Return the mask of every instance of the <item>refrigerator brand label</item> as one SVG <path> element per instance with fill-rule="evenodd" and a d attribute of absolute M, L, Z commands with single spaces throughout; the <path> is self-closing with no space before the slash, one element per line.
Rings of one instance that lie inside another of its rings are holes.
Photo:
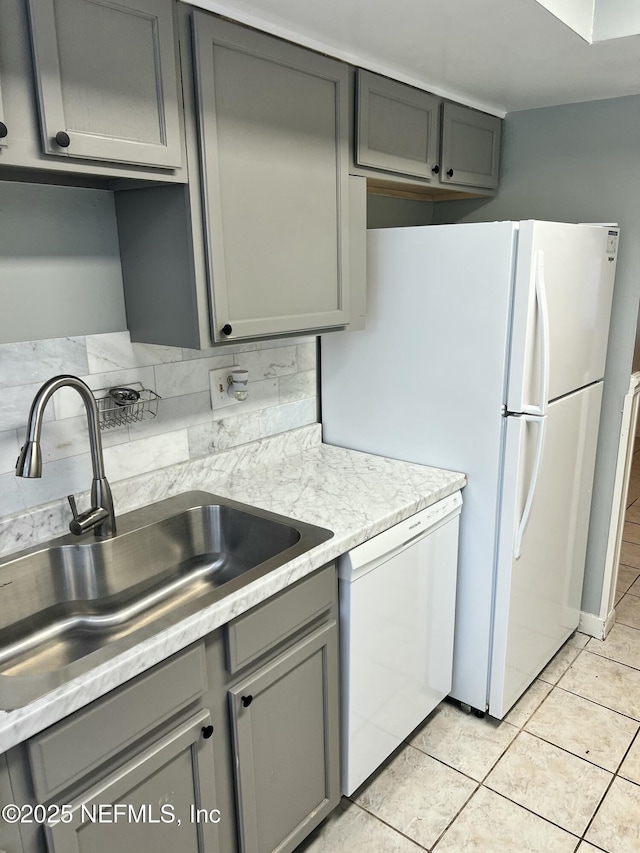
<path fill-rule="evenodd" d="M 606 250 L 607 256 L 609 261 L 613 261 L 616 257 L 618 244 L 618 232 L 613 230 L 609 230 L 607 237 Z"/>

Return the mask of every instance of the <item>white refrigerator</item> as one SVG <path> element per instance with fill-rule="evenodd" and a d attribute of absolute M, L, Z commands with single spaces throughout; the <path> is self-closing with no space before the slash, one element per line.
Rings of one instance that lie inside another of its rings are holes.
<path fill-rule="evenodd" d="M 578 625 L 618 239 L 617 227 L 524 221 L 368 230 L 366 330 L 326 334 L 321 341 L 321 407 L 324 442 L 400 459 L 466 472 L 468 479 L 461 516 L 452 697 L 501 719 Z"/>

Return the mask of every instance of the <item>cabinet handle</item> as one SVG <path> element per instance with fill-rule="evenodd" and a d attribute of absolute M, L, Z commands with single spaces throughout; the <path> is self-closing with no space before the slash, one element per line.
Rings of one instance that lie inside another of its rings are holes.
<path fill-rule="evenodd" d="M 453 169 L 449 169 L 446 174 L 447 174 L 448 177 L 453 177 L 454 173 Z"/>
<path fill-rule="evenodd" d="M 8 134 L 8 129 L 5 123 L 4 122 L 0 122 L 0 139 L 5 138 Z M 0 853 L 2 853 L 2 851 L 0 851 Z"/>
<path fill-rule="evenodd" d="M 204 739 L 208 739 L 213 735 L 214 729 L 213 725 L 209 725 L 207 726 L 203 726 L 202 729 L 202 734 Z"/>
<path fill-rule="evenodd" d="M 60 131 L 56 134 L 55 139 L 57 145 L 63 148 L 69 147 L 71 141 L 69 135 L 64 131 Z"/>
<path fill-rule="evenodd" d="M 437 175 L 439 174 L 440 170 L 440 169 L 439 165 L 435 165 L 432 169 L 432 172 Z"/>
<path fill-rule="evenodd" d="M 227 336 L 232 334 L 232 327 L 231 325 L 227 323 L 221 329 L 221 333 Z"/>
<path fill-rule="evenodd" d="M 253 696 L 251 695 L 247 695 L 249 696 L 242 696 L 241 699 L 242 704 L 245 708 L 250 706 L 253 700 Z"/>

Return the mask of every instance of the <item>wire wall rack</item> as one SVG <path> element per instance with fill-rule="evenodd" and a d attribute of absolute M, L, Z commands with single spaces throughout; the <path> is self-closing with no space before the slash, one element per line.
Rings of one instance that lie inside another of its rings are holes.
<path fill-rule="evenodd" d="M 162 398 L 155 392 L 146 388 L 140 383 L 131 383 L 131 385 L 100 389 L 94 392 L 98 408 L 100 429 L 105 430 L 126 426 L 143 420 L 156 417 L 158 408 L 158 401 Z"/>

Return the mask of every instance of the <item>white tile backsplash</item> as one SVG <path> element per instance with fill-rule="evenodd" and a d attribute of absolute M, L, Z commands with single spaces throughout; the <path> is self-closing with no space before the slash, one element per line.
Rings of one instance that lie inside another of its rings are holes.
<path fill-rule="evenodd" d="M 115 333 L 86 336 L 88 367 L 90 373 L 102 373 L 120 369 L 154 365 L 162 363 L 182 360 L 182 352 L 180 348 L 147 344 L 132 343 L 128 331 Z"/>
<path fill-rule="evenodd" d="M 34 396 L 44 381 L 62 372 L 79 376 L 94 390 L 138 382 L 161 395 L 157 416 L 122 428 L 101 431 L 107 477 L 113 482 L 143 474 L 310 424 L 317 420 L 315 337 L 304 337 L 232 345 L 201 351 L 132 343 L 126 331 L 106 334 L 0 345 L 0 509 L 0 537 L 6 516 L 36 507 L 47 517 L 43 504 L 90 488 L 91 473 L 86 416 L 80 396 L 72 389 L 59 389 L 46 407 L 41 441 L 44 455 L 43 477 L 36 480 L 17 479 L 14 474 L 15 461 L 24 438 L 28 414 Z M 209 370 L 234 365 L 246 368 L 251 372 L 249 399 L 238 406 L 212 411 L 209 388 Z"/>
<path fill-rule="evenodd" d="M 63 338 L 0 345 L 0 388 L 20 386 L 36 383 L 41 383 L 55 375 L 67 373 L 81 376 L 89 371 L 84 336 Z"/>
<path fill-rule="evenodd" d="M 19 480 L 12 471 L 11 473 L 0 474 L 0 516 L 7 515 L 24 509 L 28 506 L 19 489 Z"/>
<path fill-rule="evenodd" d="M 59 459 L 42 465 L 42 478 L 14 478 L 17 483 L 21 498 L 25 507 L 31 507 L 50 502 L 56 499 L 88 489 L 91 485 L 92 471 L 89 452 L 82 454 Z M 80 512 L 88 507 L 79 507 Z"/>
<path fill-rule="evenodd" d="M 297 354 L 298 370 L 301 371 L 315 369 L 316 365 L 316 339 L 312 338 L 297 345 Z"/>
<path fill-rule="evenodd" d="M 0 474 L 4 473 L 13 472 L 16 462 L 20 447 L 17 436 L 17 430 L 0 431 Z"/>
<path fill-rule="evenodd" d="M 215 369 L 233 365 L 234 361 L 233 353 L 200 359 L 195 359 L 165 364 L 156 365 L 154 369 L 157 393 L 162 397 L 178 396 L 206 391 L 209 387 L 209 371 Z"/>
<path fill-rule="evenodd" d="M 236 359 L 236 363 L 249 371 L 250 379 L 257 380 L 283 376 L 295 373 L 297 369 L 297 345 L 290 345 L 260 350 L 243 354 Z"/>
<path fill-rule="evenodd" d="M 88 424 L 84 411 L 80 416 L 50 421 L 42 431 L 41 446 L 43 462 L 45 463 L 68 457 L 86 454 L 89 447 Z M 115 430 L 106 430 L 101 432 L 102 443 L 105 448 L 114 445 L 129 442 L 129 428 Z"/>
<path fill-rule="evenodd" d="M 315 397 L 265 409 L 260 412 L 260 425 L 261 437 L 265 437 L 289 430 L 299 426 L 314 423 L 317 419 L 317 406 Z"/>
<path fill-rule="evenodd" d="M 267 344 L 258 344 L 256 341 L 251 343 L 237 344 L 234 345 L 230 344 L 221 345 L 214 348 L 199 350 L 184 348 L 182 350 L 182 357 L 184 361 L 188 360 L 199 359 L 223 355 L 233 355 L 253 351 L 265 346 Z M 277 345 L 281 345 L 280 341 Z"/>
<path fill-rule="evenodd" d="M 19 440 L 21 444 L 24 437 L 30 407 L 34 397 L 42 383 L 3 388 L 0 394 L 0 431 L 7 431 L 13 429 L 19 430 Z M 54 418 L 54 408 L 50 404 L 45 410 L 43 419 L 46 421 Z"/>
<path fill-rule="evenodd" d="M 201 423 L 211 423 L 212 414 L 209 390 L 203 392 L 174 397 L 161 398 L 158 402 L 157 416 L 153 418 L 146 418 L 132 427 L 133 438 L 139 438 L 188 428 Z"/>
<path fill-rule="evenodd" d="M 130 441 L 127 445 L 118 445 L 104 449 L 105 469 L 110 480 L 115 481 L 142 474 L 172 465 L 189 459 L 189 453 L 187 433 L 187 429 Z"/>
<path fill-rule="evenodd" d="M 188 432 L 190 456 L 202 456 L 215 452 L 228 449 L 260 438 L 260 413 L 256 411 L 247 413 L 243 411 L 208 423 L 190 427 Z"/>
<path fill-rule="evenodd" d="M 288 403 L 316 396 L 316 370 L 301 370 L 301 371 L 290 375 L 281 377 L 279 382 L 280 396 L 280 403 Z"/>

